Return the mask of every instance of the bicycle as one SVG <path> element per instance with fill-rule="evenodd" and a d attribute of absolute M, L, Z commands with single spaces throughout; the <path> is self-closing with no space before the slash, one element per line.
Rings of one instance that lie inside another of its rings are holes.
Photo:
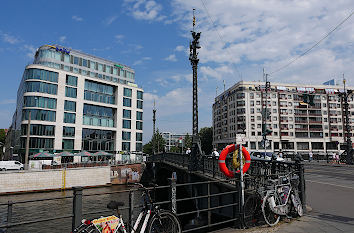
<path fill-rule="evenodd" d="M 303 216 L 303 210 L 301 201 L 299 197 L 297 188 L 299 184 L 299 177 L 291 173 L 287 174 L 289 175 L 281 176 L 277 179 L 272 179 L 268 180 L 270 185 L 267 188 L 266 194 L 263 199 L 262 206 L 262 211 L 264 219 L 269 226 L 273 226 L 277 224 L 280 220 L 280 216 L 287 216 L 291 211 L 299 216 Z"/>
<path fill-rule="evenodd" d="M 130 233 L 135 233 L 140 231 L 140 233 L 148 232 L 149 233 L 181 233 L 182 231 L 181 223 L 175 214 L 169 211 L 165 210 L 161 210 L 158 205 L 155 205 L 151 197 L 148 189 L 141 184 L 136 183 L 143 191 L 142 195 L 143 203 L 143 207 Z M 128 233 L 124 223 L 123 218 L 119 211 L 119 207 L 124 206 L 123 202 L 112 201 L 107 204 L 107 208 L 112 210 L 116 210 L 118 216 L 114 215 L 91 220 L 82 219 L 82 224 L 75 229 L 72 233 L 93 233 L 97 232 L 104 233 Z"/>

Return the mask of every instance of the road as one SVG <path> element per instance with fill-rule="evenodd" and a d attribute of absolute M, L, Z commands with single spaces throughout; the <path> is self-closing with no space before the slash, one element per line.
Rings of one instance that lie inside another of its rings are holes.
<path fill-rule="evenodd" d="M 309 215 L 315 222 L 320 221 L 323 226 L 322 232 L 354 232 L 354 167 L 342 166 L 328 166 L 314 163 L 312 164 L 307 164 L 305 167 L 305 173 L 307 197 L 307 203 L 311 206 L 312 210 Z"/>

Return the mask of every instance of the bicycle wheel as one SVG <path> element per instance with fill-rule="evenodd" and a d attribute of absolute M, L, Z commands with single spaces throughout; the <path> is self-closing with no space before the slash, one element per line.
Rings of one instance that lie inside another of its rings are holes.
<path fill-rule="evenodd" d="M 262 214 L 261 211 L 261 200 L 259 196 L 255 194 L 251 194 L 246 200 L 244 206 L 244 223 L 247 228 L 249 228 L 257 226 Z"/>
<path fill-rule="evenodd" d="M 73 233 L 94 233 L 98 232 L 95 227 L 96 226 L 91 225 L 93 224 L 88 225 L 84 224 L 82 224 L 74 230 Z"/>
<path fill-rule="evenodd" d="M 181 233 L 182 231 L 181 225 L 176 215 L 170 212 L 166 211 L 160 211 L 160 212 L 154 215 L 153 216 L 150 221 L 147 229 L 149 233 Z"/>
<path fill-rule="evenodd" d="M 274 195 L 273 194 L 269 195 L 268 193 L 264 198 L 263 200 L 262 207 L 262 211 L 264 218 L 266 222 L 269 226 L 273 226 L 277 224 L 279 222 L 280 218 L 280 216 L 272 211 L 270 205 L 269 198 Z M 277 202 L 276 205 L 278 204 Z"/>

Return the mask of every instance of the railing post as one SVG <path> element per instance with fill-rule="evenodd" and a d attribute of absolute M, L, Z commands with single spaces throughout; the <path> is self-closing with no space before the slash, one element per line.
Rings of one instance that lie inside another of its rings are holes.
<path fill-rule="evenodd" d="M 304 164 L 302 163 L 300 158 L 295 159 L 296 167 L 299 173 L 299 177 L 300 181 L 299 184 L 300 196 L 303 207 L 304 212 L 306 212 L 306 186 L 304 172 Z"/>
<path fill-rule="evenodd" d="M 208 228 L 210 231 L 211 217 L 211 209 L 210 211 L 211 205 L 211 186 L 210 181 L 209 179 L 207 187 L 208 199 Z"/>
<path fill-rule="evenodd" d="M 133 214 L 134 208 L 134 192 L 131 190 L 129 190 L 129 217 L 128 232 L 131 232 L 132 229 L 131 229 L 134 224 L 134 218 Z"/>
<path fill-rule="evenodd" d="M 12 209 L 13 205 L 12 201 L 8 201 L 8 205 L 7 218 L 7 225 L 10 225 L 12 221 Z"/>
<path fill-rule="evenodd" d="M 176 190 L 177 176 L 176 172 L 173 172 L 172 174 L 172 178 L 169 178 L 170 182 L 170 186 L 171 190 L 170 191 L 171 207 L 171 211 L 175 214 L 177 214 L 177 207 L 176 194 Z"/>
<path fill-rule="evenodd" d="M 215 178 L 215 172 L 216 174 L 215 167 L 215 162 L 216 164 L 215 160 L 216 162 L 216 156 L 215 159 L 213 155 L 212 157 L 212 161 L 213 171 L 213 178 Z"/>
<path fill-rule="evenodd" d="M 73 187 L 73 196 L 74 194 L 73 201 L 73 209 L 72 226 L 72 230 L 73 230 L 81 224 L 82 218 L 82 192 L 83 188 L 81 187 Z"/>

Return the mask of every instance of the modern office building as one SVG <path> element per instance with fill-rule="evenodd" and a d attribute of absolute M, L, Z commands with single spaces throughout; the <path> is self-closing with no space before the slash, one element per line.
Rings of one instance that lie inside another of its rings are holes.
<path fill-rule="evenodd" d="M 133 69 L 125 65 L 83 53 L 79 51 L 66 49 L 61 46 L 43 45 L 36 51 L 33 64 L 26 66 L 17 94 L 17 105 L 12 124 L 10 128 L 16 132 L 11 135 L 17 135 L 13 141 L 12 146 L 15 151 L 23 155 L 25 150 L 28 119 L 31 114 L 30 129 L 30 154 L 40 151 L 58 152 L 63 151 L 77 151 L 86 150 L 91 152 L 104 151 L 115 153 L 122 151 L 142 151 L 143 125 L 143 90 L 135 84 L 135 74 Z"/>
<path fill-rule="evenodd" d="M 264 82 L 253 82 L 241 81 L 236 84 L 215 98 L 215 102 L 213 105 L 213 144 L 221 150 L 226 144 L 235 143 L 236 134 L 244 134 L 246 139 L 248 148 L 252 151 L 264 149 L 262 142 L 262 114 L 267 106 L 267 127 L 273 132 L 266 138 L 271 141 L 268 149 L 307 153 L 311 150 L 315 152 L 324 152 L 344 150 L 344 117 L 343 104 L 338 94 L 344 88 L 339 86 L 291 84 L 271 83 L 270 91 L 266 95 Z M 349 99 L 350 120 L 353 126 L 354 120 L 354 97 L 352 94 Z M 303 103 L 303 94 L 308 94 L 313 96 L 314 106 L 308 105 Z M 354 143 L 354 129 L 352 126 L 351 138 Z M 354 89 L 352 86 L 347 89 Z"/>

